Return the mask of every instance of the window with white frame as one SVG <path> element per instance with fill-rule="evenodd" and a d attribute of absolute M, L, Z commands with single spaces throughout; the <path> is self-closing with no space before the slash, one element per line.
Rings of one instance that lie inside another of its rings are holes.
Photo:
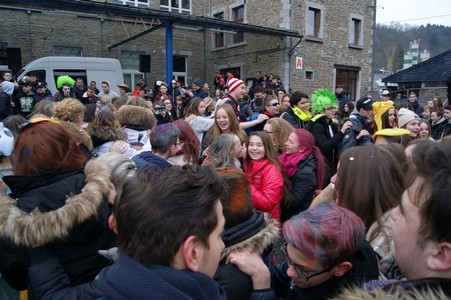
<path fill-rule="evenodd" d="M 245 13 L 245 8 L 244 3 L 243 5 L 237 6 L 232 8 L 232 21 L 236 23 L 244 23 Z M 232 39 L 232 44 L 236 44 L 244 42 L 244 32 L 239 30 L 237 30 Z"/>
<path fill-rule="evenodd" d="M 58 46 L 54 46 L 53 49 L 53 55 L 56 56 L 63 56 L 78 57 L 82 57 L 83 55 L 82 51 L 82 47 L 76 47 Z"/>
<path fill-rule="evenodd" d="M 225 37 L 224 32 L 217 31 L 213 31 L 213 48 L 217 48 L 224 47 L 225 45 Z M 224 20 L 224 11 L 213 14 L 213 18 Z"/>
<path fill-rule="evenodd" d="M 313 3 L 306 3 L 306 18 L 305 31 L 306 39 L 320 40 L 323 38 L 324 18 L 324 6 L 319 4 Z"/>
<path fill-rule="evenodd" d="M 149 7 L 150 5 L 150 1 L 152 0 L 117 0 L 119 1 L 124 5 L 129 5 L 137 7 Z"/>
<path fill-rule="evenodd" d="M 146 53 L 143 51 L 132 51 L 125 50 L 121 51 L 120 60 L 123 71 L 124 83 L 133 88 L 135 85 L 143 75 L 139 70 L 139 56 Z"/>
<path fill-rule="evenodd" d="M 349 31 L 349 45 L 352 47 L 357 47 L 361 48 L 363 45 L 363 16 L 352 14 L 350 14 Z"/>
<path fill-rule="evenodd" d="M 160 10 L 174 12 L 189 14 L 191 14 L 191 0 L 160 0 Z"/>

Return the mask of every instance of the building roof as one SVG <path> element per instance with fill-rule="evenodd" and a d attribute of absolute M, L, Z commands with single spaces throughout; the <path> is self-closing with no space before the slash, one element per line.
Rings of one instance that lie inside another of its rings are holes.
<path fill-rule="evenodd" d="M 387 83 L 402 83 L 435 82 L 446 82 L 449 76 L 451 76 L 451 50 L 448 51 L 433 57 L 423 62 L 401 71 L 393 74 L 382 79 L 382 82 Z"/>
<path fill-rule="evenodd" d="M 280 28 L 273 28 L 243 23 L 238 23 L 230 21 L 213 18 L 171 12 L 132 6 L 112 3 L 112 0 L 103 2 L 88 0 L 17 0 L 9 1 L 2 1 L 2 5 L 7 5 L 16 6 L 20 4 L 39 9 L 66 10 L 83 13 L 101 14 L 105 14 L 112 17 L 117 16 L 137 18 L 154 18 L 159 19 L 163 22 L 169 22 L 187 26 L 196 27 L 211 28 L 223 30 L 238 30 L 258 34 L 278 36 L 288 36 L 302 39 L 304 37 L 298 31 Z"/>

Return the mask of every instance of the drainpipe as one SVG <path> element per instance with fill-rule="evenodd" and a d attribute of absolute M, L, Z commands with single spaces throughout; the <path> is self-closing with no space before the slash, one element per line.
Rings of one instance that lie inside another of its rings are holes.
<path fill-rule="evenodd" d="M 370 91 L 372 92 L 374 88 L 374 79 L 375 59 L 375 50 L 376 30 L 376 16 L 377 4 L 377 0 L 374 0 L 373 11 L 373 27 L 372 46 L 372 55 L 371 74 L 371 80 Z"/>
<path fill-rule="evenodd" d="M 286 92 L 289 93 L 290 90 L 292 90 L 292 55 L 293 51 L 289 49 L 288 54 L 288 87 Z M 294 1 L 296 0 L 290 0 L 290 30 L 294 30 Z M 294 38 L 290 37 L 288 43 L 288 48 L 291 49 L 293 48 L 293 39 Z"/>

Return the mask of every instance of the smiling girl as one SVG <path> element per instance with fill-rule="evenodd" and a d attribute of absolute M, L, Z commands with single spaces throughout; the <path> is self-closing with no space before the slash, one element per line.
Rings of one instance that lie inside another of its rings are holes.
<path fill-rule="evenodd" d="M 244 171 L 251 182 L 251 191 L 253 204 L 256 209 L 260 211 L 269 213 L 269 215 L 280 222 L 280 204 L 282 200 L 284 188 L 284 181 L 280 164 L 276 153 L 273 147 L 269 134 L 260 131 L 251 133 L 247 147 L 248 154 L 244 166 Z"/>
<path fill-rule="evenodd" d="M 210 129 L 205 135 L 202 142 L 202 150 L 204 150 L 218 137 L 223 133 L 232 133 L 236 134 L 239 138 L 243 145 L 247 140 L 247 136 L 245 130 L 241 129 L 239 125 L 232 107 L 228 104 L 221 104 L 216 110 L 214 119 L 215 121 L 213 125 Z"/>

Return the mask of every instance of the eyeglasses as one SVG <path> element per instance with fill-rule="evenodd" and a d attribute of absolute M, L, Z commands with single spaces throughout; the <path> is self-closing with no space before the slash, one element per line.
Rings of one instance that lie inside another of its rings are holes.
<path fill-rule="evenodd" d="M 281 105 L 277 102 L 273 102 L 275 103 L 271 103 L 270 106 L 275 106 L 273 107 L 278 106 Z"/>
<path fill-rule="evenodd" d="M 304 267 L 299 265 L 292 261 L 288 255 L 287 250 L 287 243 L 286 243 L 282 245 L 281 249 L 285 256 L 289 265 L 291 265 L 295 270 L 297 274 L 303 277 L 305 281 L 307 281 L 311 278 L 330 271 L 334 267 L 331 267 L 319 272 L 311 272 L 305 271 Z"/>

